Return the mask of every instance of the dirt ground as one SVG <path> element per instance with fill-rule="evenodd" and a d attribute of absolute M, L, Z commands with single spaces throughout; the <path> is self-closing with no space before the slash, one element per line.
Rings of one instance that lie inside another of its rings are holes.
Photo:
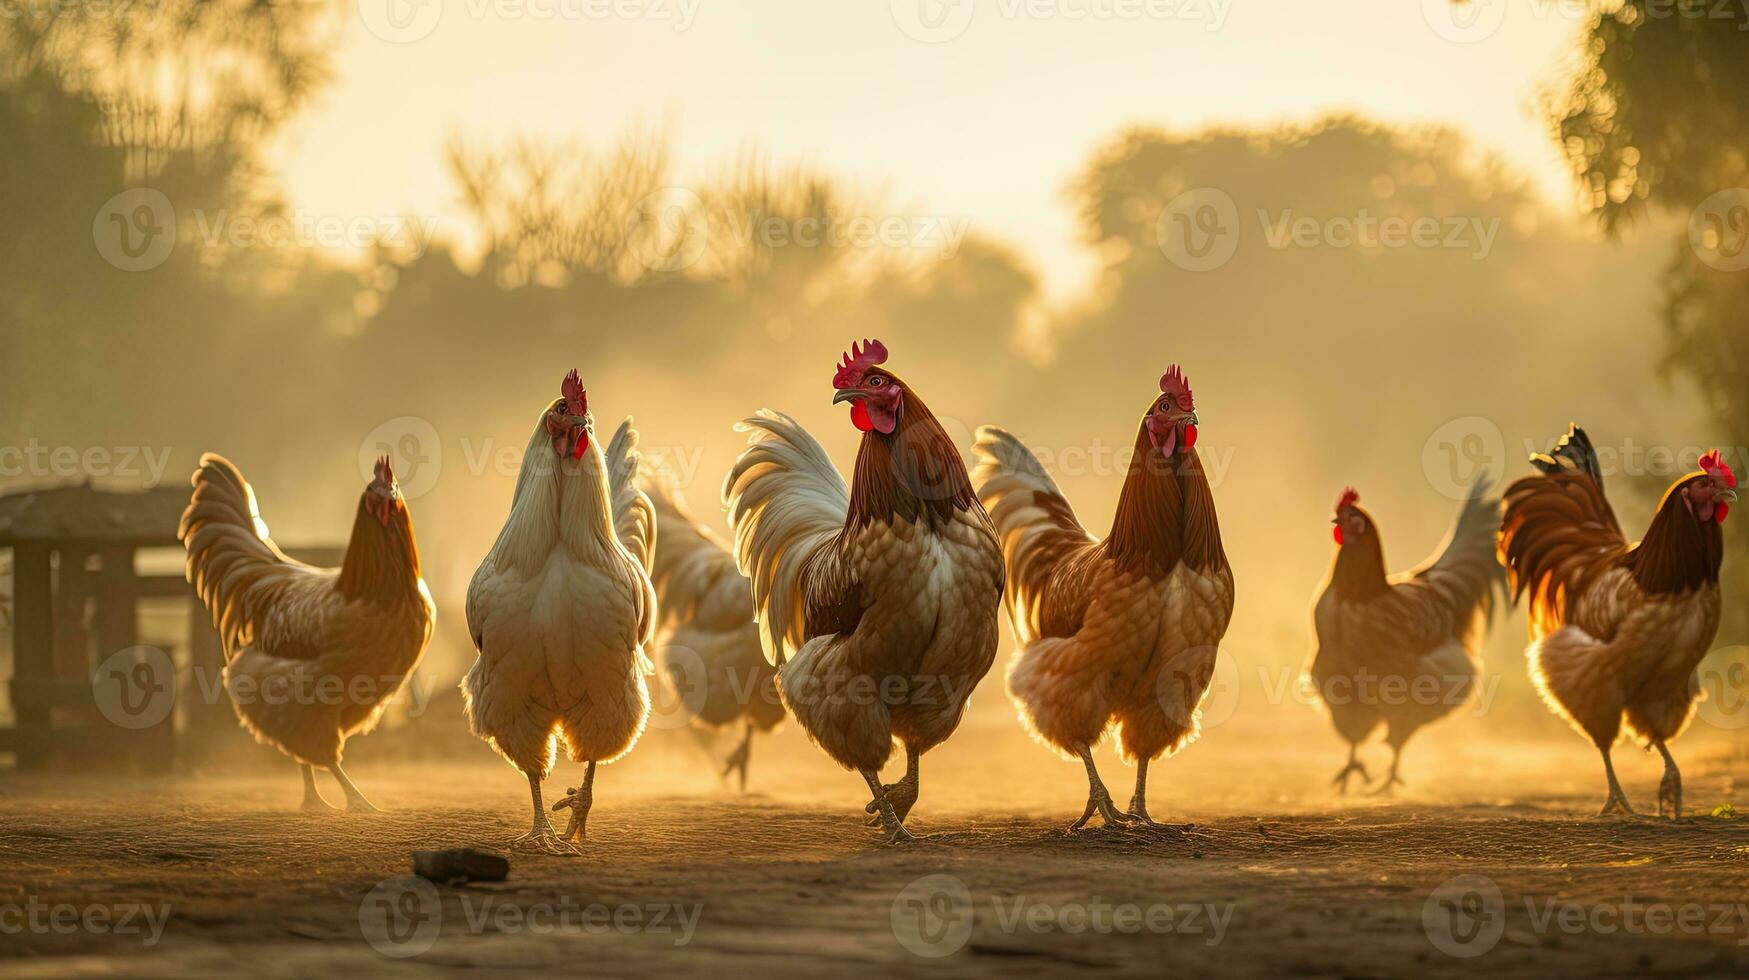
<path fill-rule="evenodd" d="M 1685 746 L 1688 816 L 1682 823 L 1591 816 L 1602 800 L 1595 757 L 1575 738 L 1509 749 L 1472 738 L 1411 748 L 1409 793 L 1389 802 L 1336 797 L 1327 785 L 1341 758 L 1331 739 L 1242 732 L 1154 767 L 1150 800 L 1156 818 L 1195 822 L 1189 832 L 1062 831 L 1085 797 L 1079 769 L 1033 747 L 982 763 L 975 738 L 926 757 L 922 799 L 910 821 L 919 843 L 888 847 L 857 818 L 867 794 L 789 731 L 755 748 L 755 793 L 744 797 L 719 784 L 698 747 L 672 737 L 601 773 L 584 857 L 515 857 L 508 882 L 457 887 L 409 884 L 411 850 L 464 845 L 499 848 L 528 825 L 521 777 L 497 762 L 410 766 L 359 762 L 353 775 L 388 813 L 300 813 L 294 772 L 247 778 L 193 774 L 158 783 L 0 772 L 0 975 L 380 975 L 468 965 L 619 976 L 754 973 L 771 977 L 865 968 L 887 975 L 1053 974 L 1080 967 L 1129 974 L 1405 975 L 1743 975 L 1749 968 L 1749 818 L 1711 815 L 1734 798 L 1749 761 L 1726 740 Z M 1659 767 L 1624 746 L 1617 767 L 1641 811 L 1653 809 Z M 1116 797 L 1127 800 L 1131 773 L 1106 753 L 1099 760 Z M 548 786 L 557 795 L 577 768 L 566 764 Z"/>

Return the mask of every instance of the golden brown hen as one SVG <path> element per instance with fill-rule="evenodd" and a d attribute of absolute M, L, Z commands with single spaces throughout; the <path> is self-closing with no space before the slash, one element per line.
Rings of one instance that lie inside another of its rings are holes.
<path fill-rule="evenodd" d="M 1531 676 L 1549 707 L 1592 741 L 1602 755 L 1609 795 L 1601 813 L 1632 812 L 1614 772 L 1610 751 L 1623 726 L 1661 754 L 1667 768 L 1660 786 L 1660 813 L 1675 819 L 1681 815 L 1681 776 L 1667 745 L 1687 727 L 1700 689 L 1695 670 L 1714 639 L 1720 616 L 1719 574 L 1723 554 L 1722 524 L 1736 496 L 1736 477 L 1715 450 L 1699 458 L 1700 470 L 1682 476 L 1666 491 L 1642 541 L 1629 544 L 1604 494 L 1599 460 L 1584 430 L 1572 425 L 1551 453 L 1531 457 L 1540 474 L 1520 479 L 1507 489 L 1497 554 L 1509 573 L 1515 599 L 1529 595 L 1531 643 L 1527 652 Z"/>

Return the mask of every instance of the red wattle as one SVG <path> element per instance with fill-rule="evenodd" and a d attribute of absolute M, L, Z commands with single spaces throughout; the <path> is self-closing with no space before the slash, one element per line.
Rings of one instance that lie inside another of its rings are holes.
<path fill-rule="evenodd" d="M 1196 442 L 1198 433 L 1197 428 L 1194 424 L 1187 424 L 1185 428 L 1185 433 L 1183 447 L 1186 450 L 1193 448 Z"/>
<path fill-rule="evenodd" d="M 1714 518 L 1715 522 L 1722 525 L 1724 523 L 1729 510 L 1729 504 L 1721 502 L 1715 504 L 1714 509 Z"/>
<path fill-rule="evenodd" d="M 1341 545 L 1344 543 L 1343 532 L 1339 523 L 1333 527 L 1333 536 L 1336 544 Z"/>
<path fill-rule="evenodd" d="M 573 454 L 573 459 L 581 459 L 589 444 L 587 432 L 579 431 L 577 444 Z"/>
<path fill-rule="evenodd" d="M 860 431 L 865 433 L 873 430 L 874 426 L 867 407 L 866 401 L 859 399 L 852 402 L 851 409 L 851 419 L 855 427 Z"/>

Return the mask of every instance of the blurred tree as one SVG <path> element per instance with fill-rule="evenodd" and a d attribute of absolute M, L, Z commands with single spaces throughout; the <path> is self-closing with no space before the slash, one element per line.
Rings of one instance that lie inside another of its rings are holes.
<path fill-rule="evenodd" d="M 1548 115 L 1577 179 L 1582 201 L 1611 236 L 1656 208 L 1685 220 L 1665 273 L 1663 318 L 1669 335 L 1665 368 L 1695 380 L 1704 393 L 1736 467 L 1749 470 L 1749 458 L 1740 447 L 1749 433 L 1749 391 L 1743 384 L 1749 364 L 1749 46 L 1749 8 L 1703 0 L 1624 0 L 1595 9 L 1580 46 L 1578 70 L 1548 100 Z M 1736 554 L 1726 569 L 1740 591 L 1749 591 L 1749 541 L 1741 535 L 1726 535 Z M 1739 603 L 1727 603 L 1726 634 L 1740 638 L 1749 633 L 1749 616 Z"/>

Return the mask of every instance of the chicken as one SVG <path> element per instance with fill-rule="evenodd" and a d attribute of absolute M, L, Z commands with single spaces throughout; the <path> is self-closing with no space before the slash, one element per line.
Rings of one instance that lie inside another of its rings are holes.
<path fill-rule="evenodd" d="M 1660 816 L 1681 816 L 1681 778 L 1668 745 L 1689 723 L 1700 688 L 1696 670 L 1715 636 L 1720 616 L 1719 576 L 1723 550 L 1722 525 L 1736 497 L 1736 478 L 1715 449 L 1699 458 L 1700 470 L 1683 476 L 1667 489 L 1641 542 L 1629 545 L 1603 492 L 1601 466 L 1584 430 L 1572 425 L 1552 452 L 1531 457 L 1540 474 L 1519 479 L 1507 489 L 1498 541 L 1498 559 L 1506 566 L 1514 600 L 1529 596 L 1529 671 L 1547 706 L 1593 742 L 1602 755 L 1609 796 L 1600 814 L 1633 812 L 1614 773 L 1611 750 L 1623 726 L 1661 754 L 1666 767 L 1659 794 Z"/>
<path fill-rule="evenodd" d="M 1000 551 L 990 522 L 972 491 L 960 454 L 914 388 L 881 366 L 887 349 L 877 341 L 852 349 L 834 375 L 835 403 L 849 401 L 852 423 L 863 433 L 850 488 L 816 440 L 790 418 L 764 409 L 741 425 L 750 442 L 727 476 L 724 487 L 739 568 L 750 580 L 765 655 L 777 666 L 783 701 L 805 732 L 838 764 L 861 773 L 874 798 L 867 807 L 894 842 L 912 839 L 903 822 L 918 797 L 920 756 L 955 732 L 972 690 L 994 662 L 1003 579 Z M 906 748 L 906 776 L 885 786 L 878 776 L 897 742 Z"/>
<path fill-rule="evenodd" d="M 660 544 L 655 553 L 652 578 L 658 601 L 657 663 L 679 688 L 681 705 L 695 725 L 714 730 L 741 723 L 742 738 L 721 772 L 724 777 L 738 772 L 740 788 L 745 791 L 754 732 L 771 732 L 786 716 L 776 688 L 776 670 L 763 656 L 749 585 L 724 542 L 690 515 L 676 489 L 659 473 L 648 484 L 655 511 Z"/>
<path fill-rule="evenodd" d="M 598 446 L 583 384 L 574 370 L 562 381 L 561 396 L 543 410 L 526 447 L 507 522 L 472 580 L 467 597 L 467 622 L 479 656 L 461 684 L 470 727 L 527 777 L 533 805 L 532 830 L 511 845 L 518 850 L 561 855 L 574 855 L 586 832 L 597 763 L 618 760 L 636 744 L 650 711 L 647 675 L 653 670 L 643 650 L 653 635 L 657 607 L 648 572 L 657 534 L 651 502 L 637 486 L 637 436 L 629 418 L 619 426 L 604 455 Z M 570 808 L 570 821 L 563 835 L 556 834 L 543 808 L 541 784 L 552 768 L 560 740 L 573 762 L 586 763 L 584 779 L 553 809 Z"/>
<path fill-rule="evenodd" d="M 235 465 L 220 455 L 204 453 L 192 478 L 193 495 L 179 522 L 178 536 L 187 549 L 186 576 L 212 615 L 227 661 L 223 679 L 243 727 L 299 763 L 303 776 L 305 809 L 329 809 L 316 786 L 313 767 L 324 767 L 336 778 L 351 810 L 376 810 L 340 767 L 346 739 L 373 729 L 424 653 L 432 633 L 436 607 L 423 580 L 411 518 L 386 457 L 376 462 L 373 479 L 360 497 L 342 567 L 318 569 L 285 556 L 270 539 L 252 488 Z"/>
<path fill-rule="evenodd" d="M 1145 804 L 1148 762 L 1177 752 L 1200 734 L 1200 702 L 1208 689 L 1233 605 L 1233 578 L 1222 544 L 1212 493 L 1195 446 L 1198 420 L 1190 387 L 1178 365 L 1171 366 L 1144 412 L 1110 532 L 1102 541 L 1089 534 L 1038 459 L 1021 441 L 1002 429 L 985 425 L 978 433 L 974 480 L 999 532 L 1010 583 L 1007 607 L 1020 647 L 1008 671 L 1008 688 L 1025 726 L 1041 741 L 1085 766 L 1090 788 L 1085 812 L 1068 829 L 1078 831 L 1097 813 L 1107 825 L 1155 825 Z M 1127 811 L 1117 810 L 1090 753 L 1112 728 L 1123 757 L 1137 765 L 1135 791 Z"/>
<path fill-rule="evenodd" d="M 1337 501 L 1334 520 L 1335 560 L 1313 608 L 1317 645 L 1307 671 L 1339 734 L 1349 742 L 1348 761 L 1333 781 L 1345 793 L 1352 774 L 1370 780 L 1357 749 L 1382 723 L 1393 755 L 1388 776 L 1374 791 L 1383 794 L 1402 783 L 1398 773 L 1402 747 L 1419 728 L 1451 713 L 1471 698 L 1479 672 L 1480 645 L 1502 575 L 1493 555 L 1499 500 L 1485 498 L 1489 478 L 1482 476 L 1473 485 L 1444 541 L 1424 563 L 1405 573 L 1388 577 L 1377 522 L 1358 505 L 1358 493 L 1349 487 Z"/>

